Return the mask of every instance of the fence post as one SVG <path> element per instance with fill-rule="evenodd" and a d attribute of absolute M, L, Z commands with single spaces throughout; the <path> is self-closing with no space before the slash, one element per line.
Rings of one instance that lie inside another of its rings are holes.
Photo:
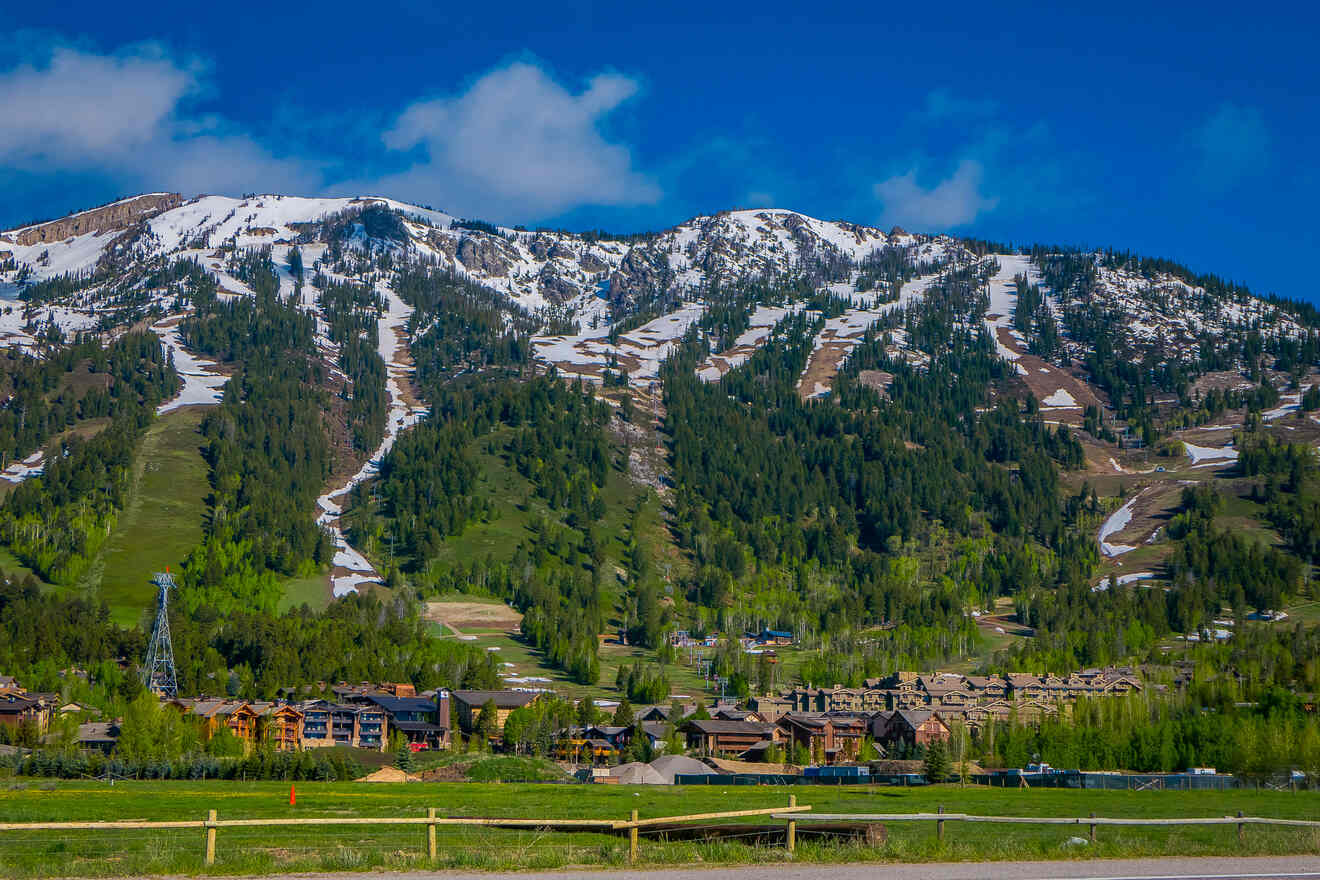
<path fill-rule="evenodd" d="M 787 822 L 786 829 L 786 848 L 788 853 L 792 855 L 795 851 L 796 835 L 796 822 L 794 818 L 790 817 Z M 796 795 L 789 795 L 789 807 L 795 807 L 797 803 Z"/>
<path fill-rule="evenodd" d="M 205 839 L 205 863 L 208 867 L 214 864 L 215 856 L 216 828 L 214 824 L 217 818 L 217 812 L 214 808 L 208 811 Z"/>
<path fill-rule="evenodd" d="M 1089 830 L 1089 837 L 1090 843 L 1094 844 L 1096 841 L 1096 823 L 1090 823 Z M 1093 810 L 1090 814 L 1090 818 L 1094 819 L 1096 815 Z"/>
<path fill-rule="evenodd" d="M 637 823 L 639 817 L 638 810 L 634 809 L 631 812 L 631 823 L 629 831 L 629 842 L 630 846 L 629 857 L 629 863 L 633 864 L 637 861 L 638 855 L 638 844 L 639 836 Z"/>
<path fill-rule="evenodd" d="M 1245 824 L 1241 822 L 1237 823 L 1238 844 L 1243 844 L 1245 840 L 1244 832 Z M 1240 809 L 1236 814 L 1239 819 L 1243 817 L 1243 813 Z"/>
<path fill-rule="evenodd" d="M 433 820 L 428 823 L 427 834 L 427 839 L 428 857 L 433 862 L 437 859 L 436 825 L 435 821 L 436 815 L 436 808 L 428 808 L 428 819 Z"/>
<path fill-rule="evenodd" d="M 943 819 L 939 819 L 937 822 L 937 840 L 942 843 L 944 839 L 944 827 L 945 823 Z M 944 808 L 941 804 L 937 810 L 938 814 L 944 814 Z"/>

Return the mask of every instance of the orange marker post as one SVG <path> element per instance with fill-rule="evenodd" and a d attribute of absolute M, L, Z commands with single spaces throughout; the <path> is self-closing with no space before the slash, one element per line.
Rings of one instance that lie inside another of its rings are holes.
<path fill-rule="evenodd" d="M 295 786 L 291 784 L 289 799 L 289 806 L 296 806 L 296 791 Z"/>

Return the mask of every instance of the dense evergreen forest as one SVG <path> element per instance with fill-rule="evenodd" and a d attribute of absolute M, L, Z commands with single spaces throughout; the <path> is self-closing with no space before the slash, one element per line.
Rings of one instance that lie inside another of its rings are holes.
<path fill-rule="evenodd" d="M 462 642 L 437 640 L 429 636 L 416 604 L 403 596 L 386 601 L 370 596 L 351 595 L 318 613 L 304 607 L 276 615 L 253 608 L 224 614 L 212 605 L 192 611 L 173 609 L 171 625 L 181 692 L 269 699 L 283 693 L 302 694 L 301 685 L 322 681 L 412 681 L 420 687 L 497 687 L 496 664 L 486 652 Z M 121 669 L 119 660 L 143 656 L 146 638 L 140 628 L 124 629 L 110 622 L 108 607 L 86 597 L 46 594 L 34 583 L 23 584 L 0 575 L 0 665 L 18 675 L 29 690 L 54 691 L 73 685 L 76 698 L 121 708 L 140 694 L 142 687 L 133 669 Z M 88 672 L 88 679 L 75 684 L 60 674 L 72 666 Z"/>
<path fill-rule="evenodd" d="M 20 483 L 0 506 L 0 538 L 21 561 L 50 582 L 74 584 L 94 558 L 125 501 L 134 450 L 160 401 L 174 393 L 179 380 L 153 333 L 129 333 L 104 347 L 94 340 L 80 340 L 48 362 L 10 353 L 6 379 L 12 394 L 0 411 L 0 440 L 9 442 L 5 455 L 16 458 L 60 435 L 57 447 L 46 459 L 43 476 Z M 105 425 L 87 438 L 78 428 Z"/>
<path fill-rule="evenodd" d="M 1295 303 L 1278 306 L 1308 329 L 1297 338 L 1245 325 L 1224 341 L 1206 333 L 1186 358 L 1141 351 L 1097 292 L 1101 269 L 1170 274 L 1206 288 L 1207 303 L 1244 297 L 1242 288 L 1160 260 L 1036 248 L 1042 285 L 1017 277 L 1014 325 L 1034 355 L 1083 371 L 1113 406 L 1087 408 L 1078 429 L 1049 421 L 1036 400 L 1007 394 L 1015 375 L 984 328 L 994 262 L 972 259 L 1004 248 L 976 241 L 945 261 L 917 263 L 906 248 L 883 248 L 856 265 L 825 249 L 785 276 L 714 280 L 693 294 L 707 308 L 661 366 L 657 388 L 632 387 L 615 359 L 596 389 L 535 366 L 530 336 L 570 328 L 560 305 L 532 315 L 500 293 L 412 253 L 400 215 L 374 205 L 309 223 L 277 267 L 272 249 L 218 245 L 225 271 L 254 295 L 226 294 L 196 259 L 148 265 L 114 289 L 120 316 L 145 317 L 152 288 L 192 310 L 179 329 L 187 348 L 219 361 L 232 378 L 200 427 L 210 483 L 204 537 L 184 562 L 172 623 L 182 691 L 266 698 L 319 681 L 401 680 L 423 687 L 498 687 L 494 656 L 461 642 L 432 637 L 419 602 L 455 592 L 500 598 L 522 612 L 521 638 L 579 686 L 612 685 L 633 703 L 665 702 L 677 659 L 665 636 L 675 629 L 724 635 L 708 659 L 729 693 L 740 696 L 791 683 L 859 685 L 867 677 L 974 662 L 982 672 L 1055 671 L 1140 662 L 1161 673 L 1182 658 L 1198 670 L 1192 687 L 1082 706 L 1067 720 L 996 725 L 969 747 L 971 756 L 1016 767 L 1035 754 L 1055 764 L 1159 770 L 1204 763 L 1253 773 L 1316 753 L 1317 725 L 1291 694 L 1320 690 L 1320 632 L 1313 624 L 1244 627 L 1248 615 L 1315 596 L 1311 569 L 1320 557 L 1320 460 L 1312 444 L 1284 442 L 1262 419 L 1320 358 L 1320 317 Z M 179 384 L 154 335 L 135 331 L 113 341 L 44 339 L 43 357 L 0 353 L 0 454 L 7 464 L 47 445 L 46 473 L 15 486 L 0 503 L 0 543 L 60 593 L 0 576 L 0 669 L 35 689 L 71 687 L 58 673 L 71 665 L 89 672 L 79 697 L 124 711 L 142 696 L 135 676 L 116 661 L 142 656 L 144 632 L 111 624 L 108 608 L 77 589 L 125 505 L 137 449 L 156 408 Z M 1238 409 L 1232 470 L 1185 487 L 1162 528 L 1161 589 L 1099 589 L 1098 525 L 1124 500 L 1088 473 L 1087 450 L 1115 440 L 1114 419 L 1167 457 L 1184 455 L 1172 431 L 1213 422 Z M 386 578 L 385 590 L 279 612 L 287 580 L 329 576 L 336 548 L 316 520 L 316 498 L 380 445 L 390 407 L 377 323 L 390 292 L 413 309 L 406 334 L 427 419 L 399 435 L 373 479 L 347 493 L 341 527 Z M 855 305 L 823 285 L 849 280 L 880 303 L 893 303 L 907 281 L 939 273 L 924 295 L 882 316 L 849 352 L 827 397 L 805 399 L 799 384 L 825 322 Z M 794 306 L 762 347 L 716 382 L 697 377 L 699 362 L 736 344 L 759 305 Z M 791 631 L 805 650 L 792 682 L 765 657 L 746 654 L 735 637 L 761 626 Z M 679 296 L 663 275 L 626 310 L 617 301 L 609 342 L 672 310 Z M 999 602 L 1032 634 L 993 654 L 972 615 Z M 530 749 L 571 711 L 558 701 L 515 721 Z M 1227 615 L 1237 625 L 1231 642 L 1181 645 L 1181 658 L 1167 656 L 1171 635 L 1200 632 Z M 513 522 L 502 545 L 476 554 L 462 544 L 503 510 Z M 645 656 L 603 676 L 601 642 L 606 634 Z M 84 289 L 95 279 L 78 275 L 28 288 L 34 303 Z M 1250 385 L 1193 391 L 1197 378 L 1237 370 Z M 660 458 L 662 472 L 644 486 L 634 460 L 643 445 Z M 1304 412 L 1320 409 L 1320 388 L 1302 398 Z M 643 537 L 662 533 L 663 563 Z M 499 233 L 472 220 L 463 229 Z"/>
<path fill-rule="evenodd" d="M 236 372 L 227 384 L 221 407 L 207 414 L 202 427 L 213 490 L 207 536 L 185 563 L 183 600 L 187 608 L 210 605 L 224 612 L 246 607 L 273 610 L 280 597 L 279 576 L 308 573 L 329 562 L 332 552 L 327 538 L 314 522 L 315 501 L 332 471 L 333 461 L 323 415 L 327 402 L 324 364 L 315 356 L 315 318 L 279 297 L 277 277 L 268 250 L 237 253 L 230 265 L 235 274 L 253 286 L 256 297 L 197 302 L 195 312 L 181 327 L 185 340 L 197 350 L 234 365 Z"/>

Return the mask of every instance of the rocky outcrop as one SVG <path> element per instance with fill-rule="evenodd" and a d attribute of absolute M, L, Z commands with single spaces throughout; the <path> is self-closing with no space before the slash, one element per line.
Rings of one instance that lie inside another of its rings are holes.
<path fill-rule="evenodd" d="M 662 290 L 668 283 L 664 254 L 658 254 L 645 247 L 633 246 L 624 257 L 617 271 L 610 276 L 610 298 L 616 305 L 636 300 L 646 293 Z"/>
<path fill-rule="evenodd" d="M 504 276 L 508 273 L 511 260 L 516 258 L 516 253 L 511 253 L 508 245 L 493 238 L 492 237 L 465 237 L 460 241 L 457 251 L 457 257 L 469 271 L 492 277 Z"/>
<path fill-rule="evenodd" d="M 580 292 L 580 287 L 560 275 L 551 264 L 546 264 L 536 278 L 543 296 L 552 303 L 562 303 L 575 296 Z"/>
<path fill-rule="evenodd" d="M 39 224 L 16 231 L 12 237 L 20 246 L 30 246 L 45 242 L 57 242 L 75 236 L 91 233 L 100 234 L 126 229 L 144 220 L 183 204 L 181 195 L 165 193 L 139 196 L 94 209 L 77 213 L 61 219 Z"/>
<path fill-rule="evenodd" d="M 592 273 L 604 272 L 608 268 L 608 264 L 597 256 L 589 251 L 585 251 L 579 259 L 579 264 L 583 270 Z"/>
<path fill-rule="evenodd" d="M 548 256 L 555 244 L 554 240 L 547 236 L 538 234 L 529 241 L 528 246 L 529 252 L 538 260 L 545 260 Z"/>

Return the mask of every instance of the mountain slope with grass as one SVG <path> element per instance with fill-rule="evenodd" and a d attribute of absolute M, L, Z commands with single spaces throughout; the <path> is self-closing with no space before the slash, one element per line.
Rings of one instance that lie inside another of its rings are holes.
<path fill-rule="evenodd" d="M 418 646 L 439 639 L 466 680 L 515 679 L 648 703 L 711 688 L 742 694 L 795 682 L 845 684 L 897 669 L 1051 670 L 1196 657 L 1233 674 L 1238 696 L 1278 685 L 1309 693 L 1320 686 L 1313 627 L 1280 615 L 1310 606 L 1320 513 L 1320 316 L 1311 305 L 1274 298 L 1173 263 L 1113 250 L 1029 247 L 871 227 L 772 209 L 719 212 L 655 233 L 616 235 L 507 227 L 382 198 L 196 197 L 153 194 L 0 235 L 0 335 L 7 343 L 0 439 L 6 469 L 0 535 L 14 559 L 67 594 L 109 604 L 108 619 L 132 625 L 150 608 L 149 570 L 177 565 L 183 614 L 195 624 L 202 673 L 254 688 L 300 666 L 232 636 L 225 619 L 242 611 L 265 619 L 336 614 L 344 602 L 378 602 Z M 427 620 L 423 604 L 457 596 L 503 605 L 516 625 L 471 633 Z M 767 628 L 791 632 L 796 645 L 773 657 L 747 651 L 736 637 Z M 677 632 L 720 634 L 702 666 L 671 644 Z M 79 468 L 82 438 L 102 437 L 114 467 Z"/>

